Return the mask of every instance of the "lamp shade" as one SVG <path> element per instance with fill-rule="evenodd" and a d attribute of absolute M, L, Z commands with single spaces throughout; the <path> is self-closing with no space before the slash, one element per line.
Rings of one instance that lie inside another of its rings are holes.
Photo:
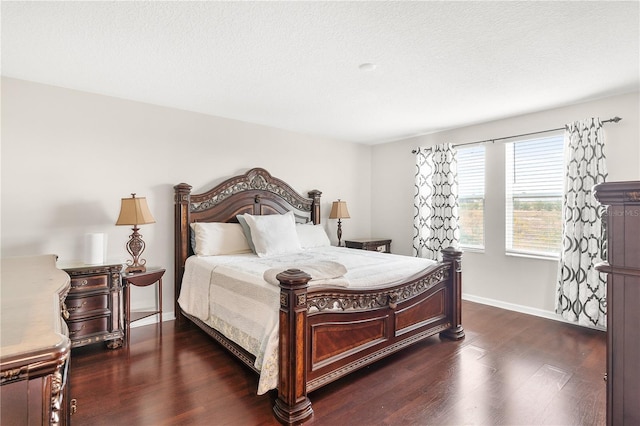
<path fill-rule="evenodd" d="M 119 216 L 115 225 L 138 225 L 156 223 L 147 205 L 146 198 L 142 197 L 138 198 L 133 193 L 131 198 L 125 198 L 121 199 L 121 208 Z"/>
<path fill-rule="evenodd" d="M 331 219 L 341 219 L 350 218 L 350 216 L 347 207 L 346 201 L 342 201 L 340 200 L 332 202 L 332 208 L 329 217 Z"/>

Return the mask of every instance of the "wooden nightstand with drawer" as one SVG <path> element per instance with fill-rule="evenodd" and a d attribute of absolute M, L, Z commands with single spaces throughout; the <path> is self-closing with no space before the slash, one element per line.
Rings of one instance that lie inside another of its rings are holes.
<path fill-rule="evenodd" d="M 61 269 L 68 273 L 71 279 L 71 289 L 65 301 L 66 311 L 64 312 L 72 348 L 78 347 L 99 342 L 105 342 L 108 348 L 114 349 L 122 346 L 124 341 L 124 322 L 122 305 L 123 288 L 121 278 L 122 264 L 104 264 L 102 265 L 86 265 L 62 266 Z"/>
<path fill-rule="evenodd" d="M 345 246 L 348 248 L 360 249 L 364 250 L 381 252 L 386 253 L 391 253 L 390 247 L 392 239 L 376 238 L 371 238 L 369 239 L 361 239 L 345 240 Z"/>

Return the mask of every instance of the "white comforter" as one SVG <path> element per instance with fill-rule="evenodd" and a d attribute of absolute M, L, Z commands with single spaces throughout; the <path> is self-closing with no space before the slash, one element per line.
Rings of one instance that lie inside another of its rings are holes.
<path fill-rule="evenodd" d="M 198 257 L 194 256 L 187 259 L 181 292 L 178 301 L 184 311 L 200 319 L 232 340 L 256 357 L 255 366 L 260 372 L 258 395 L 277 387 L 278 373 L 278 334 L 279 286 L 267 283 L 263 277 L 266 272 L 275 268 L 289 269 L 293 267 L 305 270 L 299 266 L 320 261 L 341 263 L 348 270 L 338 285 L 353 288 L 375 288 L 401 281 L 436 263 L 426 259 L 335 247 L 320 247 L 286 255 L 260 258 L 253 254 Z M 326 286 L 330 281 L 321 283 Z"/>

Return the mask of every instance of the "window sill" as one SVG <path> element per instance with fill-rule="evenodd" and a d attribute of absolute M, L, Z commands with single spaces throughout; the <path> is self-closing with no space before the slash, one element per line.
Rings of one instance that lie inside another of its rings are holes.
<path fill-rule="evenodd" d="M 529 258 L 532 259 L 552 261 L 558 262 L 560 260 L 559 255 L 546 255 L 530 253 L 522 252 L 513 252 L 507 251 L 504 255 L 515 257 Z"/>
<path fill-rule="evenodd" d="M 484 254 L 485 252 L 485 248 L 483 247 L 476 247 L 466 246 L 460 245 L 459 248 L 461 250 L 464 252 L 475 253 L 479 253 Z"/>

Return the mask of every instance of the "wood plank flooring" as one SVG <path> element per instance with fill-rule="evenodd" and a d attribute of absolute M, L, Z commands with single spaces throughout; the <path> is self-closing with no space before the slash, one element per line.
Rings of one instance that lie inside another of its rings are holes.
<path fill-rule="evenodd" d="M 315 416 L 306 425 L 605 425 L 605 333 L 466 301 L 463 305 L 463 323 L 467 338 L 457 342 L 441 340 L 436 336 L 316 391 L 310 394 Z M 77 411 L 72 417 L 72 425 L 278 425 L 272 414 L 273 394 L 256 396 L 257 376 L 194 326 L 177 326 L 174 321 L 131 329 L 130 346 L 111 351 L 99 345 L 73 349 L 70 378 L 72 397 L 77 400 Z"/>

